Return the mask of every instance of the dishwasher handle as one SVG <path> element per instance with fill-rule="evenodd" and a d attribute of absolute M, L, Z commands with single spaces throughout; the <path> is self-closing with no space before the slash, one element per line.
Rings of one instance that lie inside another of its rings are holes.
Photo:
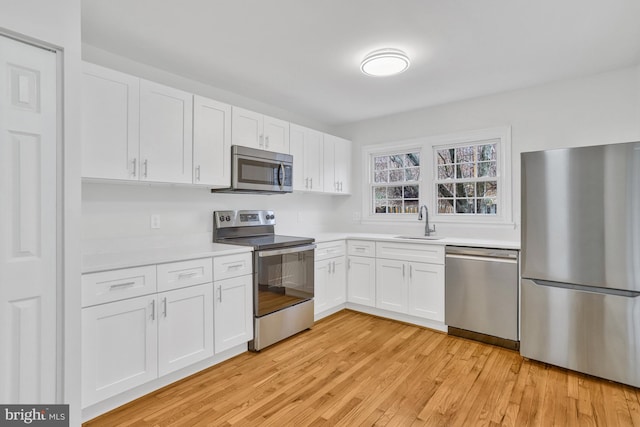
<path fill-rule="evenodd" d="M 456 255 L 488 258 L 509 259 L 518 260 L 518 250 L 485 248 L 473 247 L 446 246 L 446 256 L 452 255 Z"/>

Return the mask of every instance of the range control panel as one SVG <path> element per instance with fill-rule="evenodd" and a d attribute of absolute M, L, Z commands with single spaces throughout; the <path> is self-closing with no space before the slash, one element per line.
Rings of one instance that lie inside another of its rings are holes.
<path fill-rule="evenodd" d="M 266 225 L 274 225 L 276 224 L 274 212 L 265 210 L 234 210 L 230 211 L 214 211 L 214 227 L 217 228 L 240 227 L 261 226 Z"/>

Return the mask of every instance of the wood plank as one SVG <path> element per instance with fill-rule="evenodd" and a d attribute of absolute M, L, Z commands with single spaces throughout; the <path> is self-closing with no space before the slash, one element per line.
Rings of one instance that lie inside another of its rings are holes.
<path fill-rule="evenodd" d="M 88 422 L 84 426 L 256 426 L 355 426 L 413 426 L 433 425 L 544 426 L 548 425 L 577 426 L 640 426 L 640 390 L 522 358 L 517 352 L 467 340 L 427 329 L 365 314 L 344 310 L 317 322 L 313 329 L 299 334 L 257 353 L 245 353 L 157 391 Z"/>

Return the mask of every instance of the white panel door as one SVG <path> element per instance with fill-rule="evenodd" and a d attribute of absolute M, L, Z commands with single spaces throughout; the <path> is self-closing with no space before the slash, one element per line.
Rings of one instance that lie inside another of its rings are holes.
<path fill-rule="evenodd" d="M 231 152 L 231 106 L 223 103 L 195 95 L 194 101 L 193 170 L 193 183 L 207 185 L 213 187 L 229 187 L 231 183 L 231 162 L 230 158 Z"/>
<path fill-rule="evenodd" d="M 246 343 L 253 339 L 253 275 L 247 275 L 214 282 L 214 299 L 215 352 L 219 353 L 235 346 Z"/>
<path fill-rule="evenodd" d="M 138 180 L 139 162 L 139 78 L 92 64 L 83 63 L 82 105 L 82 177 Z"/>
<path fill-rule="evenodd" d="M 264 142 L 264 149 L 267 150 L 280 153 L 290 153 L 290 124 L 286 121 L 267 116 L 264 116 L 263 120 Z"/>
<path fill-rule="evenodd" d="M 157 323 L 158 313 L 156 295 L 144 296 L 82 309 L 82 404 L 83 408 L 156 378 L 158 374 Z"/>
<path fill-rule="evenodd" d="M 339 190 L 339 186 L 337 180 L 335 171 L 336 167 L 335 150 L 335 137 L 331 135 L 325 134 L 323 144 L 323 174 L 324 192 L 331 193 L 337 193 Z"/>
<path fill-rule="evenodd" d="M 237 107 L 232 108 L 232 145 L 239 145 L 259 149 L 264 149 L 263 119 L 263 115 L 255 112 Z"/>
<path fill-rule="evenodd" d="M 314 278 L 314 314 L 318 314 L 328 309 L 328 302 L 327 287 L 330 276 L 331 264 L 332 260 L 315 261 Z"/>
<path fill-rule="evenodd" d="M 445 304 L 444 297 L 445 291 L 444 266 L 440 265 L 420 263 L 409 263 L 409 305 L 408 310 L 409 314 L 437 321 L 444 322 L 444 308 Z"/>
<path fill-rule="evenodd" d="M 308 179 L 307 186 L 307 191 L 322 192 L 324 187 L 323 176 L 323 133 L 309 129 L 305 137 L 305 171 Z"/>
<path fill-rule="evenodd" d="M 0 36 L 0 402 L 8 404 L 29 403 L 56 403 L 56 288 L 56 230 L 57 176 L 56 53 Z"/>
<path fill-rule="evenodd" d="M 305 180 L 306 176 L 305 165 L 305 142 L 306 128 L 291 123 L 290 128 L 290 153 L 293 157 L 293 187 L 294 191 L 306 191 L 305 183 L 308 185 L 308 179 Z"/>
<path fill-rule="evenodd" d="M 140 140 L 141 180 L 148 181 L 179 183 L 192 183 L 193 109 L 193 94 L 144 80 L 140 80 Z"/>
<path fill-rule="evenodd" d="M 408 304 L 408 288 L 407 281 L 408 267 L 406 263 L 398 260 L 376 259 L 376 307 L 382 309 L 397 312 L 406 313 Z"/>
<path fill-rule="evenodd" d="M 349 302 L 355 303 L 367 306 L 375 307 L 376 303 L 376 262 L 375 258 L 370 258 L 354 256 L 349 256 L 347 268 L 347 286 L 348 294 L 347 298 Z"/>
<path fill-rule="evenodd" d="M 335 307 L 346 302 L 346 267 L 345 256 L 331 259 L 331 272 L 328 279 L 327 286 L 327 297 L 330 307 Z"/>
<path fill-rule="evenodd" d="M 214 355 L 213 342 L 213 283 L 208 283 L 158 294 L 158 314 L 159 318 L 158 335 L 158 370 L 160 376 L 164 375 Z"/>
<path fill-rule="evenodd" d="M 351 172 L 351 141 L 341 138 L 334 137 L 334 147 L 335 177 L 337 192 L 344 194 L 350 194 Z"/>

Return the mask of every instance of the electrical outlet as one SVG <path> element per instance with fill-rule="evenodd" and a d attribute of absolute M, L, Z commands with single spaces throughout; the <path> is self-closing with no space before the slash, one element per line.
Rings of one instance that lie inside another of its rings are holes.
<path fill-rule="evenodd" d="M 151 215 L 151 228 L 154 229 L 159 229 L 160 227 L 160 215 L 154 214 L 155 215 Z"/>

